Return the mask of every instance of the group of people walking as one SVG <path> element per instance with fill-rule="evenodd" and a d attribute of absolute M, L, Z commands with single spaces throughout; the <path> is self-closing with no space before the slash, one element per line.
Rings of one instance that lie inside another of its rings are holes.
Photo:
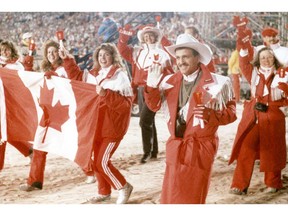
<path fill-rule="evenodd" d="M 163 110 L 169 132 L 166 145 L 166 166 L 160 200 L 160 204 L 204 204 L 208 193 L 214 159 L 219 145 L 219 139 L 217 133 L 219 126 L 230 124 L 236 120 L 236 102 L 232 83 L 229 77 L 216 74 L 213 68 L 211 48 L 188 32 L 179 35 L 174 45 L 162 35 L 160 29 L 149 25 L 141 29 L 136 33 L 140 44 L 133 47 L 128 44 L 130 38 L 136 31 L 130 26 L 124 26 L 119 29 L 119 38 L 117 44 L 103 43 L 95 49 L 93 57 L 94 65 L 92 70 L 87 74 L 80 69 L 72 55 L 56 41 L 46 41 L 44 48 L 44 53 L 41 68 L 47 79 L 56 76 L 95 84 L 95 92 L 98 96 L 95 102 L 99 106 L 96 124 L 97 131 L 93 147 L 90 175 L 96 175 L 98 187 L 98 195 L 88 200 L 92 203 L 100 203 L 110 199 L 112 188 L 120 192 L 116 204 L 127 203 L 133 190 L 132 186 L 110 160 L 128 129 L 132 108 L 137 102 L 137 91 L 141 91 L 144 97 L 144 103 L 140 116 L 140 126 L 142 134 L 143 154 L 140 163 L 147 163 L 151 158 L 157 159 L 158 145 L 155 118 L 157 111 Z M 238 23 L 234 20 L 237 31 L 237 50 L 239 54 L 239 67 L 251 86 L 251 100 L 244 102 L 244 110 L 237 132 L 229 163 L 237 161 L 230 192 L 237 195 L 246 194 L 249 187 L 255 160 L 260 160 L 260 171 L 265 173 L 265 183 L 268 191 L 274 193 L 282 188 L 281 171 L 286 167 L 285 115 L 280 108 L 288 105 L 288 85 L 279 78 L 287 75 L 285 65 L 280 63 L 275 50 L 265 44 L 263 48 L 254 50 L 251 44 L 252 37 L 245 21 L 238 19 Z M 29 176 L 26 184 L 20 185 L 20 190 L 31 191 L 43 188 L 46 153 L 34 149 Z M 11 62 L 6 53 L 5 42 L 1 42 L 1 56 L 5 57 L 1 65 L 6 68 Z M 131 81 L 123 64 L 122 58 L 131 64 L 132 72 Z M 26 156 L 33 152 L 28 144 Z M 14 56 L 12 61 L 17 62 L 18 56 Z"/>

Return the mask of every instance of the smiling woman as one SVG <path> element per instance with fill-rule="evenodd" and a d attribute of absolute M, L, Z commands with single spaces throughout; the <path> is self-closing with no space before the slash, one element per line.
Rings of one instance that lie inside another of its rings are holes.
<path fill-rule="evenodd" d="M 132 192 L 133 187 L 113 164 L 110 159 L 119 146 L 121 141 L 126 133 L 129 125 L 131 108 L 132 90 L 130 82 L 127 73 L 122 65 L 122 60 L 115 45 L 111 43 L 103 43 L 96 48 L 93 57 L 94 65 L 92 70 L 85 74 L 76 63 L 74 59 L 64 47 L 60 51 L 59 55 L 63 60 L 64 67 L 70 79 L 82 81 L 97 85 L 95 86 L 97 96 L 95 100 L 97 107 L 96 116 L 93 121 L 95 126 L 95 136 L 93 144 L 93 162 L 92 166 L 98 182 L 98 195 L 89 199 L 89 203 L 100 203 L 111 199 L 112 188 L 119 191 L 119 195 L 116 204 L 126 204 Z"/>
<path fill-rule="evenodd" d="M 287 96 L 288 94 L 287 73 L 280 75 L 280 71 L 283 69 L 271 47 L 265 46 L 256 53 L 256 57 L 251 64 L 251 60 L 254 56 L 252 51 L 251 39 L 252 35 L 243 37 L 243 33 L 250 29 L 239 27 L 237 30 L 238 34 L 237 45 L 237 49 L 239 52 L 239 64 L 242 72 L 251 87 L 251 100 L 245 101 L 243 113 L 234 142 L 232 153 L 229 164 L 236 160 L 237 162 L 231 186 L 230 193 L 238 195 L 243 195 L 248 193 L 254 167 L 255 160 L 260 160 L 260 172 L 264 172 L 264 184 L 268 193 L 275 193 L 283 188 L 283 181 L 281 175 L 282 171 L 286 166 L 286 129 L 285 116 L 280 108 L 281 107 L 287 106 L 288 100 Z"/>
<path fill-rule="evenodd" d="M 10 69 L 17 70 L 24 70 L 24 66 L 18 61 L 19 59 L 18 51 L 17 51 L 16 47 L 12 42 L 8 41 L 1 41 L 0 46 L 0 68 Z M 28 156 L 32 157 L 32 143 L 28 142 L 21 142 L 17 140 L 11 140 L 10 141 L 11 137 L 8 142 L 15 147 L 18 151 L 26 157 Z M 1 137 L 0 146 L 0 171 L 4 168 L 5 156 L 7 141 L 7 136 L 5 141 L 2 141 L 3 138 L 0 130 L 0 139 Z M 5 109 L 11 110 L 9 109 L 9 105 L 13 107 L 12 103 L 7 103 L 9 104 L 5 105 Z M 1 122 L 3 124 L 7 124 L 7 122 L 2 119 Z M 17 125 L 16 121 L 11 125 Z M 2 109 L 2 113 L 3 115 L 4 110 L 3 106 Z M 22 112 L 17 111 L 18 115 Z M 27 129 L 21 129 L 24 130 L 20 132 L 22 132 Z M 20 93 L 24 95 L 24 92 Z"/>

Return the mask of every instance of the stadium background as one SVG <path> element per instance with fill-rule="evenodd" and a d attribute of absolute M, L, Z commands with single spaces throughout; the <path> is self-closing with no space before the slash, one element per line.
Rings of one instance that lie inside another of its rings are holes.
<path fill-rule="evenodd" d="M 55 32 L 58 30 L 64 30 L 66 47 L 79 59 L 91 54 L 97 46 L 102 42 L 113 42 L 117 43 L 118 34 L 117 27 L 127 24 L 131 24 L 136 29 L 141 26 L 148 24 L 157 25 L 155 17 L 160 16 L 161 20 L 159 23 L 160 28 L 165 36 L 174 43 L 178 34 L 183 32 L 185 27 L 193 25 L 198 29 L 202 38 L 211 48 L 214 54 L 213 58 L 218 73 L 227 74 L 227 62 L 231 52 L 235 48 L 236 34 L 235 28 L 232 24 L 232 20 L 235 15 L 248 17 L 249 21 L 248 27 L 252 29 L 253 33 L 253 39 L 252 43 L 256 46 L 262 43 L 261 36 L 261 30 L 265 27 L 273 27 L 279 30 L 279 34 L 281 45 L 287 46 L 288 34 L 288 12 L 196 12 L 97 12 L 0 12 L 0 18 L 1 22 L 0 29 L 1 34 L 0 38 L 4 40 L 9 40 L 20 46 L 22 35 L 26 32 L 33 32 L 33 37 L 36 43 L 38 58 L 41 59 L 41 49 L 43 44 L 46 40 L 55 38 Z M 114 20 L 117 26 L 111 28 L 102 20 L 108 17 Z M 136 35 L 130 42 L 133 44 L 137 43 Z M 87 68 L 87 65 L 82 66 Z"/>

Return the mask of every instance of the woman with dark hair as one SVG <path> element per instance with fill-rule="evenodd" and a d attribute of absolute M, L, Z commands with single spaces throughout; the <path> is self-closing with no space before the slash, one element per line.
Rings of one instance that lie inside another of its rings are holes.
<path fill-rule="evenodd" d="M 44 48 L 43 59 L 41 63 L 41 70 L 46 73 L 49 74 L 49 72 L 52 74 L 56 75 L 56 74 L 61 77 L 67 78 L 68 77 L 66 72 L 63 66 L 62 67 L 63 61 L 59 56 L 59 52 L 60 46 L 58 42 L 52 40 L 48 40 L 44 45 Z"/>
<path fill-rule="evenodd" d="M 97 120 L 95 120 L 96 128 L 97 134 L 96 132 L 95 141 L 93 146 L 94 156 L 94 168 L 98 183 L 98 196 L 88 199 L 92 203 L 97 203 L 111 199 L 111 187 L 119 191 L 119 195 L 116 204 L 123 204 L 127 203 L 133 189 L 132 185 L 127 182 L 125 178 L 116 167 L 114 167 L 110 159 L 116 150 L 127 131 L 129 125 L 133 93 L 127 73 L 122 65 L 122 60 L 115 45 L 111 43 L 104 43 L 97 47 L 93 56 L 94 65 L 92 71 L 83 73 L 76 63 L 74 59 L 69 55 L 67 49 L 59 53 L 64 62 L 64 66 L 69 78 L 82 81 L 96 85 L 96 93 L 98 96 L 95 102 L 98 106 Z"/>
<path fill-rule="evenodd" d="M 19 59 L 19 55 L 17 50 L 13 43 L 9 41 L 2 41 L 0 44 L 0 67 L 3 67 L 8 69 L 19 70 L 24 70 L 24 66 L 18 61 Z M 8 140 L 8 142 L 12 145 L 21 153 L 26 157 L 28 156 L 32 157 L 32 153 L 33 149 L 32 148 L 32 144 L 28 142 L 24 142 L 12 140 Z M 0 170 L 2 170 L 4 166 L 5 155 L 6 147 L 6 141 L 1 142 L 3 141 L 0 140 Z M 1 135 L 0 133 L 0 137 L 1 139 Z"/>
<path fill-rule="evenodd" d="M 65 78 L 68 78 L 67 74 L 63 66 L 63 61 L 59 55 L 60 46 L 58 42 L 52 40 L 48 40 L 44 45 L 43 52 L 43 59 L 41 63 L 41 69 L 49 79 L 53 75 Z M 29 175 L 28 179 L 26 184 L 20 184 L 20 190 L 25 191 L 32 191 L 38 189 L 42 189 L 44 181 L 44 174 L 46 162 L 47 152 L 42 151 L 35 149 L 33 151 L 33 157 L 31 163 Z M 91 178 L 94 177 L 93 171 L 84 171 L 87 176 L 86 183 L 94 183 L 95 180 L 91 182 Z"/>
<path fill-rule="evenodd" d="M 46 76 L 56 75 L 62 77 L 67 78 L 67 75 L 63 66 L 62 65 L 63 62 L 58 53 L 59 51 L 59 45 L 56 41 L 49 40 L 44 44 L 43 55 L 43 59 L 41 63 L 41 70 L 46 73 Z M 33 157 L 31 163 L 29 175 L 28 179 L 26 184 L 20 184 L 20 190 L 27 191 L 32 191 L 36 189 L 42 189 L 44 180 L 44 174 L 46 162 L 47 152 L 42 151 L 34 149 L 33 152 Z"/>
<path fill-rule="evenodd" d="M 285 116 L 280 107 L 288 105 L 287 95 L 287 84 L 282 81 L 287 80 L 288 73 L 280 75 L 278 72 L 282 69 L 280 64 L 271 48 L 265 47 L 259 50 L 254 61 L 250 63 L 253 56 L 250 40 L 246 30 L 242 31 L 238 31 L 237 49 L 239 52 L 239 61 L 241 70 L 251 87 L 251 100 L 244 102 L 244 108 L 241 120 L 239 124 L 229 164 L 236 160 L 237 162 L 231 186 L 230 193 L 238 195 L 246 194 L 249 186 L 253 171 L 255 160 L 260 160 L 260 172 L 264 172 L 264 182 L 267 187 L 266 191 L 273 194 L 283 187 L 281 179 L 281 170 L 285 168 L 286 162 Z"/>
<path fill-rule="evenodd" d="M 18 61 L 19 59 L 19 55 L 17 50 L 13 43 L 9 41 L 2 41 L 0 45 L 0 49 L 1 53 L 0 58 L 0 63 L 1 67 L 4 67 L 9 69 L 20 70 L 24 70 L 24 66 Z"/>

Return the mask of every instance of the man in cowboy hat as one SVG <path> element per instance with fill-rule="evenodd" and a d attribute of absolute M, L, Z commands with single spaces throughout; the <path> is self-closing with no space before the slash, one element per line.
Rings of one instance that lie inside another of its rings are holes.
<path fill-rule="evenodd" d="M 146 84 L 148 68 L 154 63 L 161 65 L 163 68 L 163 73 L 164 75 L 168 74 L 172 72 L 171 63 L 169 55 L 163 49 L 159 48 L 159 43 L 161 39 L 161 34 L 159 29 L 155 27 L 151 26 L 146 26 L 142 29 L 138 31 L 137 36 L 139 41 L 141 45 L 132 47 L 128 45 L 128 41 L 133 34 L 134 33 L 129 26 L 124 26 L 126 27 L 120 29 L 119 39 L 118 44 L 118 48 L 120 53 L 125 60 L 129 62 L 132 66 L 132 84 L 133 90 L 134 95 L 133 104 L 138 104 L 138 92 L 139 90 L 142 94 L 143 88 Z M 143 101 L 143 106 L 140 115 L 140 124 L 142 135 L 143 152 L 143 156 L 140 162 L 145 163 L 151 158 L 157 158 L 158 150 L 158 144 L 156 128 L 155 123 L 155 116 L 156 112 L 154 112 L 148 108 L 145 101 Z"/>
<path fill-rule="evenodd" d="M 168 52 L 175 57 L 179 71 L 165 77 L 160 81 L 162 77 L 162 67 L 157 64 L 153 64 L 149 69 L 144 94 L 147 105 L 151 110 L 155 112 L 160 109 L 162 100 L 162 105 L 164 109 L 164 115 L 169 119 L 167 123 L 170 134 L 170 136 L 166 144 L 166 166 L 160 202 L 163 204 L 200 204 L 205 203 L 211 175 L 211 170 L 218 146 L 218 141 L 217 130 L 219 126 L 228 124 L 236 120 L 235 103 L 233 96 L 232 84 L 229 78 L 209 72 L 206 66 L 210 62 L 212 54 L 206 46 L 190 35 L 186 34 L 182 34 L 177 37 L 176 45 L 166 47 Z"/>

